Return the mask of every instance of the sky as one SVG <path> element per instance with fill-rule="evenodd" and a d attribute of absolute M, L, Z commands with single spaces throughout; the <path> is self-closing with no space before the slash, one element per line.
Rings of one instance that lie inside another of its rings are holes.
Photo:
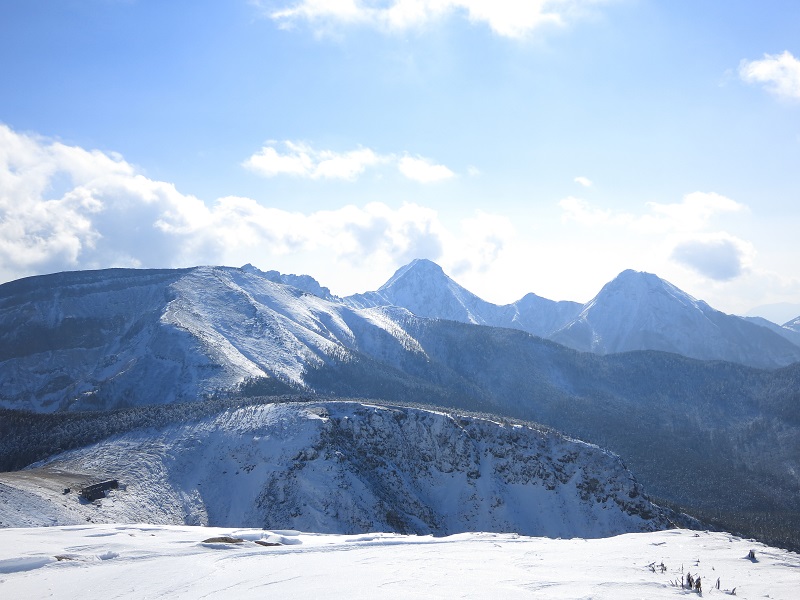
<path fill-rule="evenodd" d="M 530 292 L 555 300 L 587 301 L 620 272 L 629 268 L 654 273 L 722 311 L 743 314 L 758 306 L 789 303 L 786 321 L 800 312 L 800 3 L 790 0 L 527 0 L 172 0 L 30 0 L 0 3 L 0 281 L 65 270 L 123 267 L 162 268 L 206 264 L 256 267 L 313 276 L 339 296 L 376 289 L 413 258 L 433 259 L 462 285 L 487 300 L 504 305 Z"/>

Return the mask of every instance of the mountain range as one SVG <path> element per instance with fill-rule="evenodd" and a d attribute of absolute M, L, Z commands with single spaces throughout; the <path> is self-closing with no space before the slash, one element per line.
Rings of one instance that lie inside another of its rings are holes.
<path fill-rule="evenodd" d="M 131 423 L 144 407 L 294 393 L 368 398 L 404 405 L 412 403 L 535 421 L 617 452 L 652 496 L 722 526 L 785 545 L 800 545 L 800 363 L 800 348 L 773 328 L 716 311 L 653 275 L 625 271 L 587 304 L 558 303 L 530 295 L 509 306 L 494 306 L 462 289 L 430 261 L 413 261 L 377 291 L 338 299 L 310 277 L 264 273 L 255 268 L 203 267 L 175 270 L 102 270 L 31 277 L 0 286 L 0 452 L 7 470 L 79 445 L 85 434 L 58 435 L 74 413 L 81 423 L 94 423 L 88 411 L 116 411 Z"/>
<path fill-rule="evenodd" d="M 271 378 L 302 390 L 310 390 L 309 374 L 344 362 L 357 355 L 409 374 L 409 365 L 429 357 L 406 325 L 420 318 L 516 329 L 557 342 L 566 347 L 603 355 L 642 350 L 659 350 L 701 360 L 722 360 L 762 368 L 774 368 L 800 361 L 799 331 L 762 320 L 725 315 L 652 274 L 624 271 L 587 303 L 555 302 L 529 294 L 514 304 L 499 306 L 482 300 L 450 279 L 436 263 L 418 259 L 401 269 L 380 290 L 338 299 L 311 277 L 262 272 L 255 268 L 202 267 L 178 270 L 110 270 L 60 274 L 23 279 L 0 286 L 0 407 L 30 410 L 99 409 L 187 400 L 233 388 L 253 379 Z"/>
<path fill-rule="evenodd" d="M 418 259 L 398 270 L 392 278 L 377 291 L 345 297 L 342 302 L 353 307 L 397 306 L 405 308 L 418 316 L 517 329 L 552 340 L 578 350 L 606 354 L 638 350 L 661 350 L 703 360 L 723 360 L 765 368 L 784 366 L 800 360 L 800 338 L 790 326 L 779 326 L 764 320 L 743 318 L 725 314 L 692 297 L 668 282 L 652 274 L 627 270 L 605 285 L 596 296 L 584 305 L 569 301 L 555 302 L 530 293 L 513 304 L 499 306 L 486 302 L 457 284 L 436 264 L 428 260 Z"/>

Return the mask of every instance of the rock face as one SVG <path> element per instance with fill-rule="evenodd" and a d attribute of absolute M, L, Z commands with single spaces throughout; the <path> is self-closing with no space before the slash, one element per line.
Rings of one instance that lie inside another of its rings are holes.
<path fill-rule="evenodd" d="M 94 522 L 139 522 L 257 527 L 336 533 L 383 531 L 443 535 L 467 531 L 494 531 L 558 537 L 595 537 L 668 528 L 666 512 L 645 498 L 638 483 L 614 454 L 550 431 L 431 411 L 343 402 L 262 405 L 225 412 L 199 422 L 128 434 L 61 455 L 34 469 L 0 476 L 4 494 L 0 522 L 14 527 L 17 499 L 37 506 L 37 518 L 48 524 L 78 523 L 90 516 Z M 54 478 L 51 490 L 42 485 L 47 473 L 99 474 L 117 479 L 125 487 L 92 504 L 81 503 L 76 494 L 63 495 L 63 476 Z"/>

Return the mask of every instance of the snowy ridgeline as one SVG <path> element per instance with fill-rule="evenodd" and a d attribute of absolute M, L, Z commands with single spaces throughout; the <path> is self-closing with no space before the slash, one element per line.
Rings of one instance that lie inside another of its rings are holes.
<path fill-rule="evenodd" d="M 786 327 L 724 315 L 655 276 L 626 270 L 587 304 L 556 302 L 530 295 L 511 305 L 497 306 L 484 301 L 459 286 L 435 264 L 417 260 L 401 270 L 379 291 L 341 299 L 332 296 L 310 277 L 261 272 L 254 268 L 203 267 L 161 271 L 116 269 L 57 274 L 24 279 L 0 285 L 0 407 L 45 412 L 64 410 L 93 410 L 194 400 L 203 395 L 234 388 L 249 378 L 269 378 L 301 390 L 315 388 L 314 372 L 337 364 L 369 360 L 388 370 L 433 381 L 446 388 L 455 384 L 425 370 L 437 359 L 420 339 L 420 329 L 433 318 L 522 330 L 578 350 L 603 354 L 650 349 L 706 360 L 724 360 L 768 369 L 800 361 L 800 333 Z M 320 390 L 329 392 L 351 384 L 346 376 Z M 503 350 L 487 338 L 504 333 L 483 331 L 484 342 Z M 463 343 L 455 347 L 469 357 L 469 348 Z"/>
<path fill-rule="evenodd" d="M 464 394 L 463 376 L 474 380 L 473 372 L 452 374 L 452 349 L 459 348 L 457 363 L 471 361 L 476 347 L 468 341 L 477 336 L 482 346 L 508 334 L 507 329 L 460 327 L 454 345 L 443 349 L 440 338 L 455 329 L 442 319 L 517 329 L 546 337 L 573 348 L 602 354 L 640 349 L 656 349 L 702 359 L 725 360 L 769 368 L 800 360 L 800 347 L 767 327 L 715 311 L 653 275 L 625 272 L 582 309 L 574 303 L 556 303 L 528 295 L 515 305 L 500 307 L 484 302 L 460 287 L 431 262 L 418 260 L 399 272 L 384 288 L 358 300 L 333 298 L 301 277 L 279 277 L 250 268 L 205 267 L 159 271 L 113 269 L 34 277 L 0 285 L 0 408 L 53 412 L 61 410 L 96 410 L 197 400 L 204 395 L 235 390 L 246 381 L 269 381 L 270 393 L 313 389 L 345 396 L 383 397 L 393 384 L 396 398 L 407 397 L 410 386 L 436 387 L 439 398 Z M 550 354 L 554 369 L 563 360 L 565 388 L 584 369 L 565 348 L 550 351 L 542 340 L 531 337 L 525 343 Z M 534 364 L 522 370 L 505 367 L 499 380 L 521 379 Z M 325 297 L 288 285 L 284 281 L 309 288 Z"/>
<path fill-rule="evenodd" d="M 3 598 L 54 599 L 94 598 L 259 599 L 347 598 L 353 600 L 426 598 L 501 599 L 604 599 L 623 600 L 694 598 L 701 596 L 679 586 L 688 573 L 701 580 L 702 597 L 722 598 L 796 600 L 800 586 L 800 555 L 718 533 L 699 533 L 683 530 L 627 534 L 609 538 L 560 540 L 526 537 L 513 534 L 467 533 L 441 538 L 380 534 L 348 536 L 260 530 L 140 525 L 88 525 L 83 526 L 0 530 L 0 592 Z"/>
<path fill-rule="evenodd" d="M 604 354 L 641 350 L 660 350 L 703 360 L 724 360 L 764 368 L 772 368 L 800 361 L 800 333 L 788 322 L 784 327 L 764 320 L 746 319 L 720 312 L 653 274 L 626 270 L 602 288 L 594 298 L 585 304 L 564 301 L 556 302 L 530 294 L 511 304 L 499 306 L 484 301 L 456 283 L 436 264 L 427 260 L 416 260 L 397 271 L 393 277 L 378 290 L 346 297 L 343 301 L 353 307 L 397 306 L 407 309 L 418 316 L 517 329 L 552 340 L 578 350 Z"/>
<path fill-rule="evenodd" d="M 79 450 L 68 452 L 25 471 L 0 474 L 0 527 L 63 525 L 91 522 L 126 522 L 274 528 L 345 534 L 380 531 L 443 535 L 471 531 L 516 532 L 521 534 L 556 537 L 594 537 L 668 528 L 667 513 L 644 497 L 638 484 L 616 455 L 552 432 L 429 411 L 332 401 L 328 402 L 255 406 L 229 411 L 194 423 L 131 432 Z M 116 478 L 120 486 L 96 502 L 87 502 L 77 492 L 91 482 Z"/>
<path fill-rule="evenodd" d="M 353 353 L 365 352 L 391 364 L 422 353 L 420 346 L 382 309 L 359 311 L 269 279 L 252 271 L 228 268 L 200 267 L 186 270 L 160 271 L 115 270 L 71 273 L 32 278 L 0 286 L 0 407 L 45 412 L 64 410 L 104 410 L 138 405 L 193 401 L 206 394 L 233 389 L 248 378 L 277 378 L 305 390 L 304 374 L 333 361 L 350 360 Z"/>

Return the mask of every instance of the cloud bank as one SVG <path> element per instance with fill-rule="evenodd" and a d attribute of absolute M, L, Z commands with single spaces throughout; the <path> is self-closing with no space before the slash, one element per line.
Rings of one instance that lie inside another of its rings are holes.
<path fill-rule="evenodd" d="M 649 213 L 642 215 L 593 207 L 584 200 L 571 196 L 561 200 L 558 205 L 562 208 L 562 220 L 578 222 L 587 225 L 614 225 L 623 226 L 638 233 L 647 234 L 678 232 L 693 232 L 703 230 L 715 215 L 727 212 L 737 212 L 747 209 L 744 205 L 719 194 L 711 192 L 694 192 L 686 195 L 680 203 L 664 204 L 654 202 L 646 203 Z"/>
<path fill-rule="evenodd" d="M 574 222 L 593 227 L 619 227 L 643 237 L 662 238 L 670 248 L 669 259 L 691 269 L 704 277 L 717 281 L 728 281 L 740 276 L 751 263 L 754 252 L 753 245 L 726 232 L 708 231 L 716 215 L 745 211 L 747 207 L 729 198 L 713 192 L 696 192 L 685 195 L 681 202 L 666 204 L 652 202 L 647 204 L 648 212 L 644 214 L 636 214 L 593 207 L 587 201 L 571 196 L 560 201 L 563 222 Z"/>
<path fill-rule="evenodd" d="M 753 84 L 761 84 L 771 93 L 776 96 L 787 99 L 800 100 L 800 61 L 787 51 L 777 55 L 765 54 L 763 59 L 750 61 L 744 60 L 740 63 L 739 74 L 743 81 Z"/>
<path fill-rule="evenodd" d="M 531 291 L 560 299 L 587 300 L 587 279 L 595 291 L 623 268 L 650 270 L 681 283 L 668 267 L 672 264 L 678 275 L 724 283 L 715 302 L 747 294 L 763 272 L 753 271 L 754 246 L 712 226 L 720 215 L 742 213 L 747 207 L 717 193 L 695 192 L 674 203 L 650 203 L 639 213 L 597 207 L 575 196 L 561 200 L 562 224 L 522 220 L 481 211 L 464 213 L 454 221 L 417 202 L 393 206 L 378 202 L 305 212 L 280 209 L 246 197 L 227 196 L 208 202 L 180 191 L 171 183 L 150 179 L 117 154 L 89 150 L 30 134 L 18 133 L 0 123 L 0 282 L 55 271 L 115 267 L 186 267 L 200 264 L 237 265 L 252 263 L 260 268 L 321 275 L 336 294 L 365 290 L 364 272 L 376 278 L 371 284 L 379 285 L 398 267 L 416 257 L 435 260 L 471 290 L 498 303 L 512 301 Z M 330 156 L 317 151 L 298 150 L 293 154 L 283 148 L 277 153 L 298 159 L 290 168 L 301 170 L 302 177 L 329 179 L 334 170 L 346 178 L 359 169 L 367 154 Z M 796 296 L 797 280 L 780 281 L 764 279 L 761 289 L 780 291 L 763 298 Z M 426 173 L 432 163 L 403 154 L 406 164 Z M 336 158 L 342 158 L 347 168 L 334 169 Z M 332 159 L 331 167 L 320 166 Z"/>
<path fill-rule="evenodd" d="M 673 250 L 671 257 L 678 262 L 689 267 L 698 273 L 710 279 L 718 281 L 729 281 L 740 276 L 750 261 L 750 257 L 753 253 L 752 247 L 748 244 L 735 238 L 722 235 L 706 239 L 693 239 L 677 244 Z"/>
<path fill-rule="evenodd" d="M 368 0 L 301 0 L 280 3 L 264 0 L 257 0 L 257 4 L 264 8 L 267 14 L 283 27 L 290 27 L 299 22 L 307 22 L 319 29 L 326 29 L 336 25 L 357 25 L 368 26 L 387 31 L 401 31 L 420 28 L 432 22 L 456 15 L 464 17 L 473 23 L 487 25 L 494 33 L 504 37 L 522 38 L 544 25 L 561 25 L 583 14 L 592 7 L 609 0 L 388 0 L 384 2 L 376 2 Z"/>
<path fill-rule="evenodd" d="M 313 179 L 334 179 L 354 181 L 369 168 L 387 164 L 394 165 L 404 177 L 420 183 L 433 183 L 454 177 L 455 173 L 447 167 L 420 156 L 413 157 L 407 154 L 399 156 L 393 154 L 381 155 L 368 148 L 361 148 L 345 152 L 336 152 L 329 150 L 317 150 L 305 143 L 286 140 L 281 143 L 273 141 L 269 142 L 244 162 L 244 167 L 261 176 L 270 177 L 285 175 Z M 282 145 L 283 151 L 278 150 Z"/>
<path fill-rule="evenodd" d="M 205 264 L 237 265 L 252 262 L 271 269 L 278 258 L 302 256 L 306 262 L 348 265 L 394 268 L 421 256 L 446 263 L 458 257 L 478 269 L 503 250 L 501 232 L 511 226 L 500 218 L 481 218 L 486 226 L 476 229 L 469 216 L 464 221 L 470 231 L 463 235 L 444 226 L 435 210 L 411 203 L 394 208 L 378 202 L 304 214 L 265 206 L 253 199 L 233 196 L 220 198 L 210 205 L 191 195 L 183 194 L 170 183 L 148 179 L 120 156 L 82 149 L 32 135 L 21 134 L 0 123 L 0 282 L 34 274 L 65 270 L 117 267 L 178 267 Z M 366 149 L 336 155 L 296 146 L 277 159 L 262 150 L 259 168 L 309 177 L 350 179 L 380 159 Z M 412 173 L 407 176 L 430 181 L 442 177 L 441 167 L 418 158 L 403 157 Z"/>

